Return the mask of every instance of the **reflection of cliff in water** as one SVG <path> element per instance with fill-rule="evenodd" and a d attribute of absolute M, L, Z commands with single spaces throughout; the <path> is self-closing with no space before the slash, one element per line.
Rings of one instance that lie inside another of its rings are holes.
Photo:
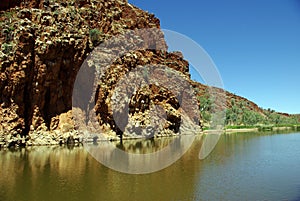
<path fill-rule="evenodd" d="M 199 163 L 197 158 L 201 143 L 199 138 L 194 141 L 194 145 L 179 161 L 167 168 L 155 173 L 143 175 L 133 175 L 120 173 L 105 167 L 92 158 L 83 147 L 76 147 L 72 149 L 68 149 L 63 147 L 35 147 L 23 149 L 19 151 L 0 151 L 0 167 L 1 171 L 0 184 L 0 200 L 70 200 L 71 197 L 74 200 L 161 200 L 191 200 L 194 190 L 195 179 L 199 173 L 200 169 Z M 123 142 L 123 149 L 130 151 L 147 153 L 164 148 L 173 139 L 167 138 L 162 138 L 153 140 L 143 141 Z"/>
<path fill-rule="evenodd" d="M 126 152 L 131 153 L 140 154 L 144 154 L 156 152 L 166 147 L 178 139 L 179 139 L 179 136 L 174 136 L 172 137 L 162 137 L 154 139 L 155 138 L 145 139 L 138 139 L 130 140 L 116 141 L 112 142 L 116 147 Z M 108 142 L 103 142 L 106 143 Z"/>
<path fill-rule="evenodd" d="M 181 135 L 179 136 L 175 136 L 171 138 L 161 138 L 156 141 L 154 140 L 138 140 L 126 141 L 118 143 L 116 145 L 110 142 L 106 141 L 101 142 L 97 145 L 93 144 L 85 144 L 86 150 L 97 160 L 102 164 L 110 168 L 124 173 L 135 174 L 142 174 L 155 172 L 165 168 L 169 166 L 181 158 L 184 153 L 188 150 L 194 141 L 195 135 Z"/>

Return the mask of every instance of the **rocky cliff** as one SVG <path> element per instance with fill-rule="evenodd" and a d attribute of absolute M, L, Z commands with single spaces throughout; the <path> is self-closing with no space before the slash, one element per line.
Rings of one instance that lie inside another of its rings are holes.
<path fill-rule="evenodd" d="M 12 146 L 16 144 L 38 145 L 64 143 L 68 140 L 72 142 L 80 140 L 80 135 L 74 129 L 74 124 L 72 114 L 72 96 L 74 83 L 78 72 L 84 61 L 97 45 L 110 38 L 127 30 L 131 30 L 147 28 L 160 28 L 159 20 L 153 15 L 139 9 L 122 0 L 109 1 L 101 0 L 67 0 L 55 1 L 51 0 L 29 1 L 1 1 L 0 21 L 1 25 L 0 41 L 1 45 L 0 58 L 0 146 Z M 139 65 L 161 64 L 166 65 L 179 72 L 189 81 L 188 64 L 179 53 L 166 53 L 167 47 L 161 32 L 155 40 L 147 34 L 142 36 L 146 47 L 154 47 L 160 50 L 144 50 L 132 52 L 115 61 L 103 81 L 104 85 L 98 87 L 95 104 L 96 112 L 99 123 L 105 125 L 107 129 L 112 130 L 114 135 L 121 135 L 120 131 L 113 120 L 109 102 L 116 79 L 120 79 L 120 74 L 125 74 L 129 69 Z M 142 89 L 131 98 L 130 105 L 130 115 L 135 128 L 140 126 L 135 124 L 147 125 L 147 121 L 142 116 L 149 111 L 151 103 L 158 101 L 167 112 L 165 128 L 170 133 L 177 133 L 181 120 L 178 102 L 173 94 L 164 89 L 159 89 L 155 84 Z M 194 114 L 190 114 L 196 122 L 198 117 Z"/>
<path fill-rule="evenodd" d="M 163 34 L 160 30 L 160 22 L 156 17 L 131 5 L 125 0 L 41 0 L 37 1 L 29 0 L 3 0 L 0 5 L 0 42 L 1 46 L 0 57 L 0 147 L 5 147 L 19 145 L 43 145 L 65 143 L 77 143 L 82 140 L 83 134 L 79 128 L 83 123 L 89 130 L 94 126 L 86 121 L 89 114 L 85 107 L 90 104 L 95 114 L 95 120 L 108 139 L 146 137 L 153 137 L 153 135 L 172 135 L 180 133 L 180 128 L 187 132 L 194 124 L 200 130 L 203 123 L 198 110 L 199 106 L 203 105 L 197 97 L 210 96 L 214 94 L 214 109 L 209 108 L 210 112 L 225 111 L 226 107 L 231 108 L 233 102 L 244 102 L 244 107 L 265 117 L 268 113 L 251 101 L 223 90 L 214 88 L 212 93 L 207 93 L 211 88 L 204 85 L 190 80 L 189 65 L 180 52 L 167 52 L 167 46 Z M 94 83 L 92 67 L 97 66 L 108 66 L 102 77 Z M 84 94 L 89 91 L 94 93 L 93 99 L 79 100 L 72 99 L 73 94 L 80 93 Z M 125 37 L 128 30 L 144 30 L 149 29 L 155 31 L 141 31 L 136 37 L 129 40 Z M 114 41 L 106 52 L 96 51 L 99 46 L 113 38 Z M 121 47 L 133 45 L 134 41 L 139 43 L 139 49 L 135 49 L 122 54 Z M 139 77 L 137 81 L 146 84 L 137 89 L 132 82 L 132 71 Z M 83 92 L 78 92 L 74 88 L 77 80 L 83 82 Z M 91 76 L 77 78 L 78 74 L 83 71 L 92 72 Z M 104 54 L 99 61 L 93 60 L 91 54 Z M 116 59 L 107 64 L 108 59 L 117 55 Z M 184 83 L 196 89 L 192 92 Z M 162 86 L 174 85 L 174 90 Z M 127 87 L 123 88 L 117 84 L 121 82 Z M 167 65 L 169 70 L 160 70 Z M 278 114 L 289 118 L 289 114 Z M 124 97 L 124 91 L 130 96 Z M 224 101 L 215 97 L 224 97 Z M 154 79 L 149 74 L 157 75 Z M 175 74 L 179 80 L 173 79 Z M 176 95 L 176 91 L 183 92 Z M 153 66 L 157 67 L 151 72 Z"/>

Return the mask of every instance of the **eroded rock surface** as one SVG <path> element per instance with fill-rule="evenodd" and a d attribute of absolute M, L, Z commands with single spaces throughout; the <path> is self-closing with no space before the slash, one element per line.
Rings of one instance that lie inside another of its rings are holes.
<path fill-rule="evenodd" d="M 0 146 L 7 146 L 18 144 L 39 145 L 65 143 L 69 140 L 76 143 L 80 141 L 82 136 L 76 130 L 71 112 L 73 88 L 77 73 L 90 52 L 105 40 L 129 30 L 148 28 L 160 28 L 159 20 L 153 15 L 139 9 L 121 0 L 112 1 L 98 0 L 72 0 L 64 1 L 43 0 L 39 1 L 5 1 L 1 3 L 0 12 L 1 30 L 0 40 L 1 44 L 0 59 Z M 120 77 L 135 67 L 154 64 L 166 65 L 180 73 L 189 81 L 188 64 L 179 53 L 166 53 L 167 47 L 162 32 L 155 37 L 145 33 L 141 35 L 144 40 L 143 46 L 150 49 L 130 52 L 116 60 L 110 67 L 106 73 L 103 82 L 99 87 L 95 102 L 98 121 L 103 126 L 113 131 L 112 135 L 120 135 L 120 130 L 115 125 L 111 109 L 110 100 L 112 96 L 114 87 Z M 151 104 L 156 103 L 166 111 L 166 123 L 164 129 L 177 134 L 181 119 L 178 100 L 168 90 L 152 85 L 142 89 L 130 98 L 130 119 L 125 126 L 126 131 L 133 129 L 128 124 L 137 126 L 138 122 L 151 133 L 153 128 L 147 128 L 147 118 L 143 118 L 151 111 Z M 193 114 L 189 114 L 196 121 L 197 117 Z"/>

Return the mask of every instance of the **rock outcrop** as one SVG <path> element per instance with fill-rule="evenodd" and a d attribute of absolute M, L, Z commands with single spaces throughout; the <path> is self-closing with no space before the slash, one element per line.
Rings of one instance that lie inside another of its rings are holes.
<path fill-rule="evenodd" d="M 11 146 L 17 144 L 37 145 L 65 143 L 68 141 L 77 143 L 82 140 L 74 125 L 71 115 L 73 86 L 78 72 L 84 61 L 97 45 L 110 38 L 127 30 L 150 28 L 160 28 L 159 20 L 153 15 L 139 9 L 122 0 L 109 1 L 101 0 L 80 0 L 56 1 L 52 0 L 26 1 L 2 1 L 0 9 L 1 32 L 0 37 L 1 48 L 0 55 L 0 146 Z M 114 62 L 104 79 L 104 85 L 99 86 L 96 98 L 96 111 L 99 123 L 113 130 L 114 134 L 121 135 L 120 131 L 115 125 L 110 108 L 110 100 L 116 79 L 138 65 L 157 64 L 165 65 L 179 72 L 189 81 L 188 64 L 179 53 L 166 53 L 167 47 L 162 32 L 157 39 L 145 34 L 144 37 L 145 45 L 151 49 L 157 49 L 161 51 L 145 50 L 131 52 Z M 125 129 L 136 129 L 138 121 L 143 126 L 147 126 L 147 120 L 142 118 L 149 112 L 151 103 L 158 102 L 167 111 L 165 129 L 177 134 L 181 119 L 178 100 L 167 89 L 161 89 L 157 86 L 152 85 L 142 89 L 132 97 L 129 105 L 133 128 L 129 127 Z M 196 123 L 199 117 L 195 114 L 189 114 Z M 153 128 L 147 128 L 151 134 Z"/>

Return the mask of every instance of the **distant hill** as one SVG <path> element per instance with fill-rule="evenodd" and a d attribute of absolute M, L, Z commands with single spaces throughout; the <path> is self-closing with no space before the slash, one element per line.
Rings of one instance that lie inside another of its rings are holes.
<path fill-rule="evenodd" d="M 300 114 L 292 114 L 277 112 L 271 109 L 264 109 L 260 107 L 255 103 L 245 98 L 221 89 L 213 88 L 209 87 L 206 85 L 196 82 L 191 83 L 195 89 L 200 105 L 201 114 L 205 125 L 209 126 L 211 114 L 223 109 L 225 112 L 225 125 L 243 125 L 247 126 L 262 125 L 288 125 L 299 124 L 300 120 Z M 213 101 L 209 89 L 213 89 L 214 94 L 214 99 L 218 99 L 218 97 L 224 97 L 224 101 L 220 103 L 220 101 Z"/>

